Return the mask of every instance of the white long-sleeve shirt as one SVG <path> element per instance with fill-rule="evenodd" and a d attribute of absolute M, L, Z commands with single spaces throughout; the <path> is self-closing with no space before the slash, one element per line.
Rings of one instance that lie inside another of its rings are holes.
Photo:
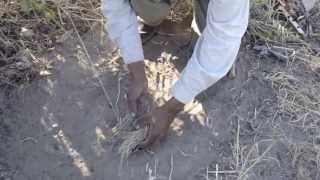
<path fill-rule="evenodd" d="M 208 7 L 207 21 L 207 25 L 197 42 L 193 54 L 181 75 L 179 80 L 175 83 L 171 90 L 171 95 L 181 102 L 186 103 L 190 102 L 198 94 L 209 87 L 227 74 L 235 60 L 240 47 L 242 37 L 247 29 L 249 16 L 249 0 L 211 0 Z M 137 18 L 135 13 L 127 0 L 102 0 L 102 11 L 107 19 L 106 28 L 110 37 L 118 46 L 125 63 L 127 64 L 139 61 L 144 60 L 142 45 L 140 36 L 138 32 Z"/>

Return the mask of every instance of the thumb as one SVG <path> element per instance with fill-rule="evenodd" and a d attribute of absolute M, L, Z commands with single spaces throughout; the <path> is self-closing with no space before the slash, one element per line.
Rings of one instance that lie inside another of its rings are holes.
<path fill-rule="evenodd" d="M 151 145 L 152 145 L 152 143 L 156 140 L 156 136 L 151 132 L 153 132 L 151 127 L 149 128 L 148 129 L 147 134 L 145 140 L 138 145 L 138 148 L 141 149 L 145 149 Z"/>

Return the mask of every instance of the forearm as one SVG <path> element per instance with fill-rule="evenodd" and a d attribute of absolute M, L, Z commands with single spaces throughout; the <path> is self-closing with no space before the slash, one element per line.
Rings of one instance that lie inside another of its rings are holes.
<path fill-rule="evenodd" d="M 144 61 L 138 61 L 140 62 L 136 62 L 128 64 L 129 76 L 131 78 L 140 80 L 142 82 L 147 83 L 147 80 L 145 72 L 145 65 Z"/>
<path fill-rule="evenodd" d="M 195 96 L 225 76 L 232 66 L 236 58 L 240 45 L 242 37 L 246 30 L 248 24 L 249 10 L 249 1 L 245 0 L 217 0 L 209 2 L 208 12 L 207 25 L 197 43 L 192 56 L 183 72 L 171 91 L 172 95 L 181 102 L 186 103 L 190 102 Z"/>
<path fill-rule="evenodd" d="M 135 13 L 130 6 L 129 2 L 126 0 L 102 0 L 102 12 L 107 19 L 106 24 L 106 29 L 111 40 L 119 47 L 121 55 L 125 63 L 128 64 L 136 62 L 143 61 L 144 58 L 141 39 L 138 31 L 137 18 Z"/>

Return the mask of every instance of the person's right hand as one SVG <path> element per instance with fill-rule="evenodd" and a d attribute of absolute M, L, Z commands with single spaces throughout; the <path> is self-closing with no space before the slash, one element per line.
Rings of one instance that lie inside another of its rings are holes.
<path fill-rule="evenodd" d="M 145 72 L 145 65 L 143 61 L 139 61 L 139 62 L 128 64 L 129 74 L 129 79 L 128 92 L 127 97 L 129 110 L 137 116 L 139 116 L 144 113 L 145 113 L 143 109 L 141 109 L 144 99 L 142 98 L 148 94 L 147 90 L 148 86 L 147 80 Z"/>
<path fill-rule="evenodd" d="M 146 120 L 147 133 L 146 137 L 144 141 L 138 145 L 138 149 L 144 149 L 149 147 L 156 142 L 159 141 L 163 140 L 167 133 L 171 123 L 172 123 L 174 119 L 180 111 L 182 111 L 185 105 L 174 98 L 171 98 L 171 99 L 161 106 L 156 108 L 149 113 L 145 116 Z"/>

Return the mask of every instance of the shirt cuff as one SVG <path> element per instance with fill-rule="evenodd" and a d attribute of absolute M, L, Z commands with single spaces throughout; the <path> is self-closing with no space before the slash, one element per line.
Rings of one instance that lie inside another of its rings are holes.
<path fill-rule="evenodd" d="M 143 49 L 141 40 L 140 35 L 138 32 L 139 31 L 130 31 L 126 30 L 128 31 L 122 32 L 124 33 L 120 38 L 118 46 L 119 46 L 120 52 L 125 64 L 128 64 L 140 61 L 143 61 L 144 59 Z"/>
<path fill-rule="evenodd" d="M 172 96 L 177 100 L 182 103 L 186 104 L 190 102 L 194 99 L 194 95 L 188 90 L 189 88 L 186 83 L 185 84 L 181 78 L 174 84 L 175 85 L 171 88 L 170 92 L 171 96 Z"/>
<path fill-rule="evenodd" d="M 130 48 L 125 47 L 124 48 L 120 48 L 121 55 L 125 64 L 129 64 L 141 61 L 145 60 L 144 59 L 143 51 L 138 48 L 134 48 L 128 47 Z"/>

